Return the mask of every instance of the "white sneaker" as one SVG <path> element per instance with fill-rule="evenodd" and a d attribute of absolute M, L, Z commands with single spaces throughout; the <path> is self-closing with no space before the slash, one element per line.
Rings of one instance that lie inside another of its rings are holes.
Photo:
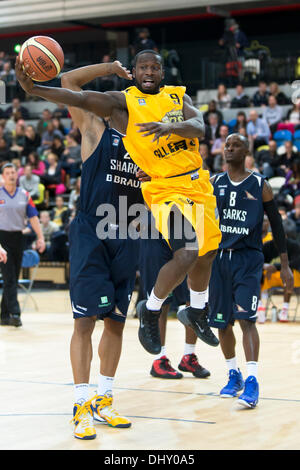
<path fill-rule="evenodd" d="M 266 319 L 266 308 L 262 306 L 259 306 L 257 310 L 257 319 L 258 323 L 262 324 L 265 323 Z"/>
<path fill-rule="evenodd" d="M 280 322 L 287 322 L 289 321 L 288 316 L 288 310 L 285 308 L 283 308 L 279 313 L 278 317 Z"/>

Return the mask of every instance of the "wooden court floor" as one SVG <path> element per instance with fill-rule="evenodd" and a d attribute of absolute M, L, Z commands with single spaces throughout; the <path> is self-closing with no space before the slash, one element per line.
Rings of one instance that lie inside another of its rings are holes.
<path fill-rule="evenodd" d="M 0 450 L 7 450 L 168 450 L 221 450 L 226 449 L 259 450 L 300 449 L 300 323 L 279 324 L 269 322 L 263 325 L 258 325 L 261 341 L 259 380 L 261 392 L 259 405 L 253 410 L 243 410 L 236 403 L 236 399 L 221 399 L 217 394 L 227 380 L 226 371 L 220 348 L 213 348 L 199 342 L 196 351 L 201 363 L 211 371 L 211 377 L 203 380 L 187 375 L 181 380 L 171 381 L 153 378 L 149 375 L 152 359 L 142 348 L 137 337 L 138 321 L 132 317 L 128 319 L 124 334 L 123 352 L 115 385 L 115 407 L 121 413 L 131 418 L 133 424 L 130 429 L 116 430 L 104 425 L 97 425 L 97 438 L 92 441 L 80 441 L 73 438 L 71 425 L 73 398 L 72 376 L 69 358 L 69 346 L 73 324 L 67 291 L 34 292 L 40 311 L 35 312 L 30 301 L 22 316 L 23 328 L 0 327 L 0 376 L 1 388 L 0 411 Z M 183 326 L 176 320 L 168 320 L 167 351 L 173 365 L 177 366 L 182 356 L 184 339 Z M 95 350 L 91 378 L 91 397 L 95 392 L 98 370 L 97 344 L 103 327 L 98 321 L 93 338 Z M 237 324 L 237 356 L 242 372 L 246 373 L 240 331 Z"/>

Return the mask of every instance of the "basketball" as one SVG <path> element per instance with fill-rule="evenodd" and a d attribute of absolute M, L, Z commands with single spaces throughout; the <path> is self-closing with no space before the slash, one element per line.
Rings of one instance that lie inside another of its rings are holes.
<path fill-rule="evenodd" d="M 34 80 L 40 82 L 48 81 L 55 78 L 60 72 L 64 63 L 64 54 L 60 45 L 53 38 L 45 36 L 35 36 L 25 41 L 20 50 L 20 58 L 24 63 L 25 65 L 29 64 L 29 68 L 26 73 Z"/>

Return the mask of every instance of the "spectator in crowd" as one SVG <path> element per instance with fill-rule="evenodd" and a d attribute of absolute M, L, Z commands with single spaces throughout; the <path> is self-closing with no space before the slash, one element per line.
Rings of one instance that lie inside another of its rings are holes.
<path fill-rule="evenodd" d="M 79 176 L 78 178 L 77 176 L 75 187 L 70 193 L 68 205 L 68 207 L 71 213 L 74 211 L 77 213 L 80 207 L 80 194 L 81 180 L 81 176 Z"/>
<path fill-rule="evenodd" d="M 240 60 L 244 55 L 244 49 L 249 45 L 249 41 L 246 35 L 243 31 L 241 31 L 239 24 L 234 20 L 231 27 L 232 30 L 234 35 L 235 45 L 237 51 L 237 55 Z"/>
<path fill-rule="evenodd" d="M 5 131 L 5 125 L 6 124 L 2 123 L 0 125 L 0 138 L 3 138 L 9 147 L 10 147 L 12 143 L 11 138 L 11 136 L 6 132 Z"/>
<path fill-rule="evenodd" d="M 0 71 L 4 70 L 3 69 L 3 66 L 6 60 L 6 55 L 5 51 L 0 51 Z"/>
<path fill-rule="evenodd" d="M 19 98 L 15 97 L 12 101 L 12 105 L 7 108 L 5 112 L 5 117 L 8 119 L 12 118 L 17 112 L 20 115 L 21 119 L 25 120 L 29 119 L 29 112 L 25 106 L 21 105 Z"/>
<path fill-rule="evenodd" d="M 244 111 L 239 111 L 237 114 L 236 119 L 237 121 L 232 130 L 233 133 L 239 133 L 240 129 L 243 128 L 246 130 L 247 126 L 247 119 L 246 115 Z"/>
<path fill-rule="evenodd" d="M 267 107 L 268 103 L 268 99 L 270 95 L 270 93 L 267 89 L 267 84 L 264 80 L 260 80 L 258 85 L 258 89 L 255 93 L 252 98 L 253 105 L 257 107 L 266 105 Z"/>
<path fill-rule="evenodd" d="M 271 287 L 282 286 L 282 283 L 280 277 L 280 264 L 276 261 L 280 255 L 273 239 L 271 240 L 263 244 L 264 264 L 264 281 L 262 285 L 262 293 Z M 287 238 L 286 241 L 289 266 L 293 271 L 294 279 L 299 276 L 300 266 L 300 244 L 290 236 L 290 229 L 289 224 L 286 223 L 287 219 L 285 210 L 281 210 L 283 220 L 283 224 Z M 285 288 L 284 289 L 283 305 L 278 317 L 280 322 L 287 322 L 288 320 L 291 293 Z"/>
<path fill-rule="evenodd" d="M 219 124 L 218 117 L 216 113 L 209 113 L 208 123 L 205 127 L 205 136 L 204 138 L 205 142 L 209 145 L 210 149 L 214 143 L 214 141 L 218 138 L 220 134 L 219 135 L 221 125 Z"/>
<path fill-rule="evenodd" d="M 20 175 L 19 183 L 20 187 L 24 189 L 24 190 L 28 192 L 33 200 L 39 198 L 39 188 L 40 178 L 39 176 L 32 173 L 32 167 L 31 165 L 27 163 L 24 168 L 24 173 L 21 177 Z"/>
<path fill-rule="evenodd" d="M 254 109 L 250 111 L 249 117 L 249 121 L 247 125 L 247 134 L 249 139 L 250 149 L 251 151 L 255 150 L 260 146 L 268 144 L 269 139 L 270 135 L 270 131 L 269 127 L 267 123 L 264 119 L 258 117 L 258 112 Z"/>
<path fill-rule="evenodd" d="M 288 194 L 292 196 L 294 198 L 299 195 L 300 195 L 300 158 L 298 158 L 293 161 L 286 175 L 286 180 L 284 185 L 281 190 L 284 194 Z"/>
<path fill-rule="evenodd" d="M 66 172 L 66 173 L 70 175 L 70 183 L 71 185 L 75 183 L 77 177 L 80 173 L 80 169 L 82 161 L 81 158 L 81 147 L 76 140 L 73 134 L 70 132 L 66 137 L 66 148 L 63 153 L 61 159 L 62 167 Z"/>
<path fill-rule="evenodd" d="M 68 219 L 70 215 L 70 211 L 66 205 L 65 206 L 64 200 L 62 196 L 56 196 L 55 201 L 55 205 L 53 209 L 51 210 L 50 215 L 51 220 L 55 222 L 57 226 L 61 229 L 64 229 L 65 225 L 68 223 Z"/>
<path fill-rule="evenodd" d="M 6 140 L 2 137 L 0 137 L 0 165 L 2 166 L 4 163 L 9 162 L 15 157 L 14 152 L 12 152 L 7 144 Z"/>
<path fill-rule="evenodd" d="M 295 125 L 295 128 L 300 125 L 300 100 L 298 100 L 297 103 L 293 104 L 292 108 L 290 109 L 289 110 L 286 117 L 286 121 L 287 123 L 291 123 Z"/>
<path fill-rule="evenodd" d="M 30 153 L 36 151 L 40 146 L 41 142 L 41 138 L 37 132 L 36 131 L 33 125 L 27 125 L 25 131 L 25 142 L 24 144 L 23 155 L 27 157 Z"/>
<path fill-rule="evenodd" d="M 203 161 L 203 166 L 204 168 L 212 173 L 213 171 L 212 165 L 213 163 L 213 159 L 211 155 L 209 150 L 209 146 L 204 142 L 200 142 L 199 148 L 199 152 Z"/>
<path fill-rule="evenodd" d="M 220 126 L 223 122 L 223 115 L 221 111 L 217 109 L 217 103 L 215 100 L 211 100 L 208 105 L 208 110 L 203 113 L 203 117 L 205 124 L 209 125 L 209 117 L 212 113 L 217 115 L 218 119 L 218 123 Z"/>
<path fill-rule="evenodd" d="M 43 176 L 46 170 L 46 166 L 45 164 L 40 158 L 37 152 L 36 151 L 31 151 L 27 157 L 26 162 L 26 163 L 30 164 L 32 169 L 32 173 L 40 177 Z M 19 176 L 22 176 L 24 173 L 24 168 L 20 168 L 19 172 Z"/>
<path fill-rule="evenodd" d="M 67 107 L 63 104 L 59 103 L 58 102 L 57 107 L 53 112 L 53 117 L 60 118 L 58 119 L 65 118 L 69 118 L 70 116 Z"/>
<path fill-rule="evenodd" d="M 277 142 L 274 140 L 269 140 L 268 148 L 264 148 L 258 151 L 256 151 L 255 156 L 256 163 L 258 167 L 260 173 L 261 173 L 268 178 L 275 176 L 281 176 L 281 173 L 277 173 L 277 163 L 279 157 L 277 151 Z"/>
<path fill-rule="evenodd" d="M 294 202 L 294 209 L 291 210 L 288 214 L 288 218 L 292 220 L 295 224 L 296 228 L 296 237 L 298 242 L 300 242 L 300 195 L 299 195 L 295 197 Z"/>
<path fill-rule="evenodd" d="M 51 190 L 53 189 L 55 191 L 50 191 L 56 193 L 58 189 L 62 184 L 62 170 L 61 165 L 58 161 L 58 157 L 55 153 L 51 152 L 47 156 L 45 173 L 41 177 L 41 183 L 45 185 L 46 189 Z"/>
<path fill-rule="evenodd" d="M 10 148 L 10 150 L 14 152 L 16 156 L 17 157 L 21 157 L 23 154 L 24 149 L 25 145 L 25 126 L 23 122 L 24 121 L 17 121 L 15 130 L 12 134 L 12 144 Z"/>
<path fill-rule="evenodd" d="M 231 98 L 230 94 L 227 91 L 227 89 L 225 85 L 223 84 L 219 84 L 217 92 L 217 105 L 219 109 L 230 108 Z"/>
<path fill-rule="evenodd" d="M 263 118 L 265 119 L 269 126 L 271 133 L 273 134 L 276 132 L 277 126 L 282 119 L 282 107 L 277 104 L 276 96 L 270 95 L 268 99 L 268 106 L 265 107 L 263 111 Z"/>
<path fill-rule="evenodd" d="M 64 137 L 67 133 L 66 129 L 65 128 L 60 119 L 61 118 L 55 117 L 53 117 L 52 120 L 53 125 L 55 130 L 59 130 Z"/>
<path fill-rule="evenodd" d="M 150 37 L 150 33 L 148 28 L 144 27 L 144 28 L 139 29 L 135 32 L 137 32 L 137 37 L 131 50 L 132 56 L 134 56 L 138 53 L 144 50 L 150 49 L 155 51 L 158 52 L 158 48 L 154 40 Z"/>
<path fill-rule="evenodd" d="M 282 105 L 290 104 L 290 101 L 284 93 L 280 91 L 278 84 L 276 82 L 272 82 L 269 87 L 270 93 L 276 98 L 277 102 L 277 104 L 281 106 Z"/>
<path fill-rule="evenodd" d="M 252 154 L 248 154 L 245 159 L 245 168 L 246 168 L 251 171 L 253 171 L 259 173 L 259 170 L 256 164 L 255 159 Z"/>
<path fill-rule="evenodd" d="M 45 257 L 48 259 L 52 257 L 51 254 L 51 243 L 52 235 L 57 232 L 59 231 L 59 226 L 53 221 L 51 221 L 50 214 L 48 211 L 41 211 L 40 214 L 40 220 L 42 231 L 44 238 L 46 246 Z"/>
<path fill-rule="evenodd" d="M 15 89 L 17 82 L 15 73 L 14 69 L 13 69 L 10 61 L 6 61 L 3 65 L 2 71 L 0 73 L 0 80 L 1 80 L 5 83 L 6 87 L 6 98 L 9 102 L 10 101 L 12 100 L 15 93 Z"/>
<path fill-rule="evenodd" d="M 47 130 L 42 134 L 41 143 L 39 150 L 40 153 L 44 153 L 44 151 L 50 149 L 53 143 L 54 136 L 58 136 L 63 139 L 63 135 L 57 128 L 56 130 L 52 121 L 49 121 L 47 125 Z"/>
<path fill-rule="evenodd" d="M 37 132 L 42 138 L 43 133 L 47 130 L 48 123 L 50 122 L 52 118 L 52 114 L 50 110 L 46 108 L 46 109 L 43 110 L 42 115 L 37 124 Z"/>
<path fill-rule="evenodd" d="M 223 152 L 225 144 L 226 139 L 229 133 L 228 128 L 225 124 L 220 127 L 219 133 L 219 137 L 215 139 L 215 140 L 211 148 L 211 154 L 213 158 L 213 171 L 218 172 L 222 171 L 223 161 Z"/>
<path fill-rule="evenodd" d="M 278 167 L 282 168 L 286 174 L 287 172 L 290 168 L 293 162 L 294 161 L 299 158 L 299 153 L 293 146 L 293 142 L 288 140 L 284 142 L 284 153 L 278 156 L 276 163 Z"/>
<path fill-rule="evenodd" d="M 48 153 L 53 152 L 58 155 L 59 160 L 60 160 L 65 150 L 64 139 L 58 136 L 55 136 L 53 140 L 53 142 L 49 152 Z M 47 153 L 46 151 L 45 153 Z"/>
<path fill-rule="evenodd" d="M 236 89 L 236 94 L 234 98 L 232 99 L 231 104 L 231 108 L 240 108 L 249 107 L 250 105 L 250 100 L 248 96 L 248 95 L 245 94 L 243 85 L 241 84 L 237 84 Z"/>

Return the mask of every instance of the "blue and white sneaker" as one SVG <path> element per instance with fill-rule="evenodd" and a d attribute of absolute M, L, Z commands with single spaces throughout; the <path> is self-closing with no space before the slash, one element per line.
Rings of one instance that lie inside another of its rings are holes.
<path fill-rule="evenodd" d="M 255 408 L 258 402 L 259 394 L 259 385 L 256 378 L 254 376 L 250 376 L 245 380 L 245 385 L 244 392 L 239 396 L 238 403 L 239 404 L 247 408 Z"/>
<path fill-rule="evenodd" d="M 236 397 L 238 392 L 244 388 L 244 383 L 242 375 L 239 369 L 237 371 L 233 369 L 232 368 L 229 372 L 229 379 L 227 384 L 220 392 L 220 396 L 224 398 L 227 398 Z"/>

